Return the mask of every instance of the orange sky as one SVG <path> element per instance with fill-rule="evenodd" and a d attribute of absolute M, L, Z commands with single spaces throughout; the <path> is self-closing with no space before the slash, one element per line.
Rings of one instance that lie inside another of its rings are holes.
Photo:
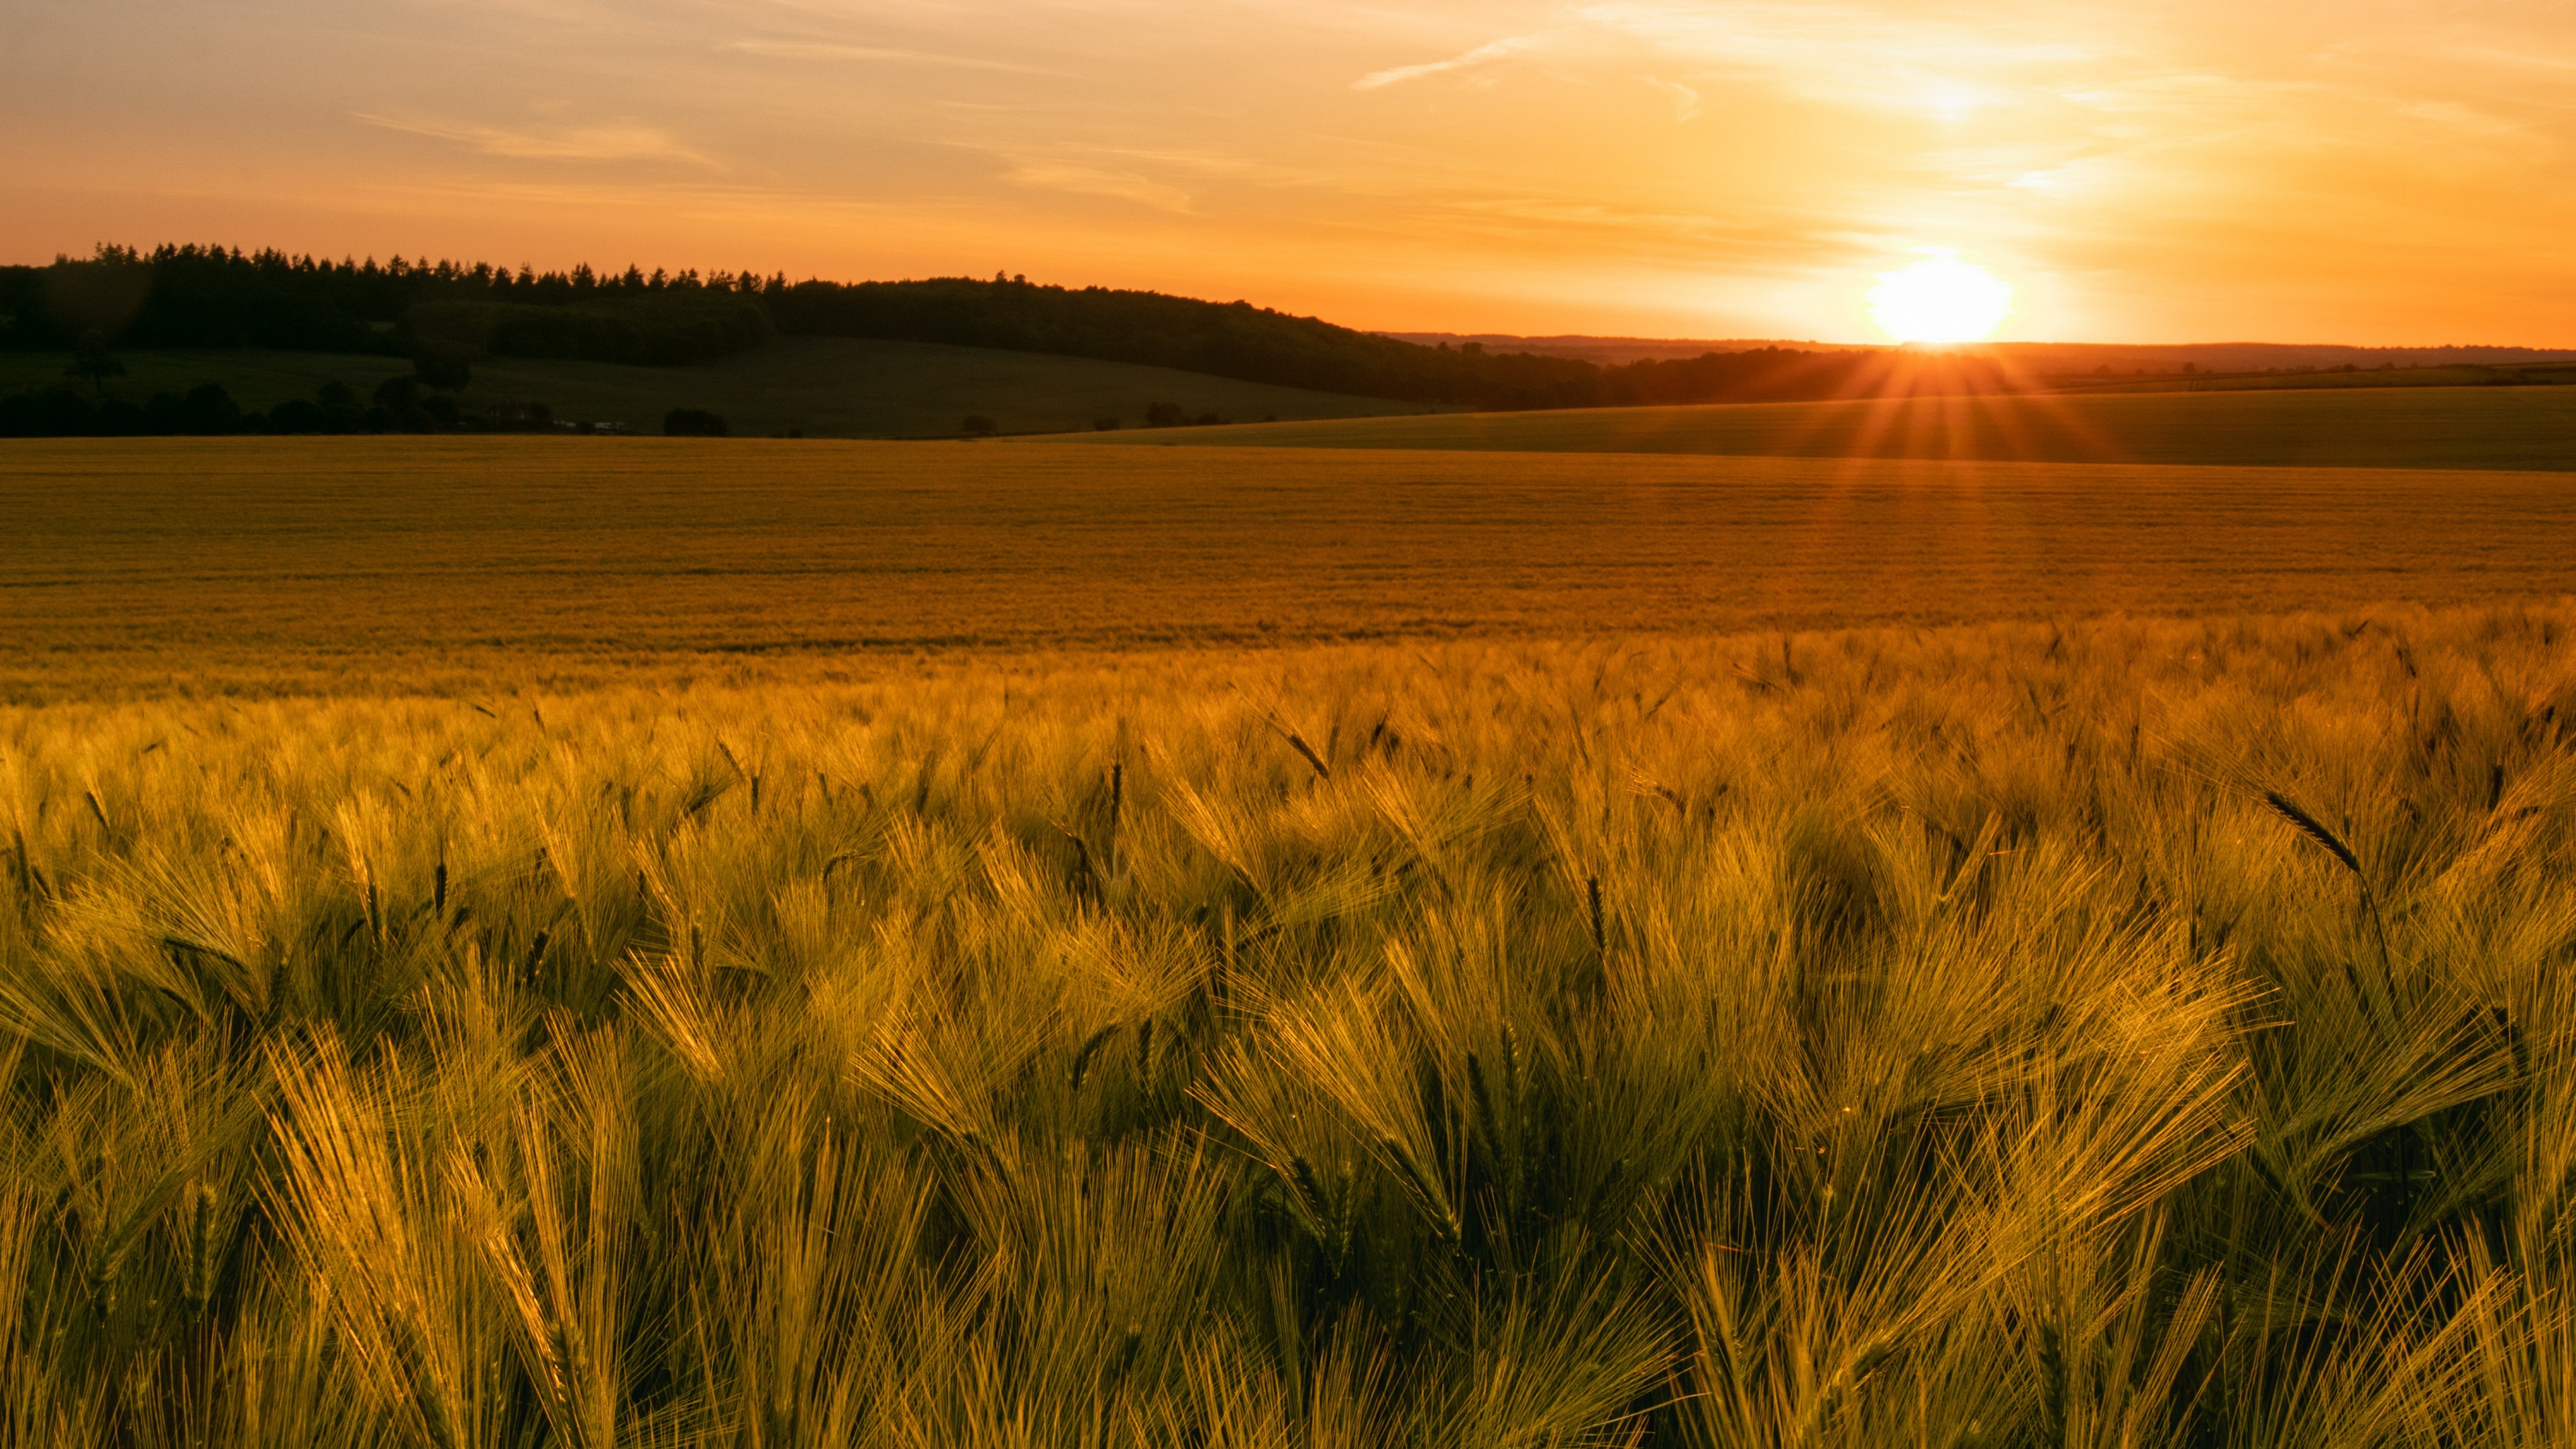
<path fill-rule="evenodd" d="M 0 260 L 41 261 L 103 241 L 192 240 L 339 253 L 739 269 L 841 278 L 1012 273 L 1253 301 L 1369 328 L 1878 340 L 1861 298 L 1876 275 L 1946 247 L 2017 286 L 2005 339 L 2576 344 L 2576 0 L 2010 0 L 2006 3 L 1258 3 L 1236 0 L 13 0 L 0 10 Z"/>

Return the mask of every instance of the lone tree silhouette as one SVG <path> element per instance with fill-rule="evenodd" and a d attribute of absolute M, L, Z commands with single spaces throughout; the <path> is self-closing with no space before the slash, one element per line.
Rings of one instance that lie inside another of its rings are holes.
<path fill-rule="evenodd" d="M 76 345 L 73 360 L 65 370 L 65 376 L 90 379 L 102 401 L 104 397 L 104 382 L 107 378 L 126 376 L 126 366 L 111 354 L 104 335 L 95 330 L 83 334 Z"/>

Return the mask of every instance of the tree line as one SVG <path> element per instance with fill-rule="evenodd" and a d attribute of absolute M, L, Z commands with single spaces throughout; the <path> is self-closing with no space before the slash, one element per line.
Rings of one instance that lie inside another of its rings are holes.
<path fill-rule="evenodd" d="M 1401 341 L 1240 302 L 1216 303 L 1146 291 L 1033 284 L 1018 276 L 840 283 L 744 272 L 540 271 L 438 260 L 341 260 L 193 245 L 140 250 L 112 247 L 42 267 L 0 267 L 0 349 L 61 351 L 93 336 L 123 347 L 247 347 L 411 355 L 437 367 L 498 355 L 666 365 L 706 360 L 755 348 L 777 335 L 884 339 L 1023 351 L 1168 367 L 1246 381 L 1435 404 L 1514 409 L 2009 390 L 2011 384 L 1992 360 L 1877 350 L 1766 349 L 1620 364 Z"/>
<path fill-rule="evenodd" d="M 532 417 L 505 425 L 463 414 L 453 397 L 426 385 L 417 374 L 386 378 L 365 398 L 338 380 L 321 383 L 311 398 L 289 398 L 265 410 L 243 408 L 220 383 L 208 381 L 181 392 L 160 389 L 141 402 L 103 392 L 93 400 L 68 387 L 0 395 L 0 437 L 290 435 L 452 431 L 551 425 L 550 415 L 538 404 Z M 105 376 L 121 373 L 111 358 Z"/>
<path fill-rule="evenodd" d="M 327 435 L 450 432 L 626 432 L 623 423 L 557 422 L 549 405 L 529 402 L 482 418 L 464 414 L 453 398 L 425 387 L 416 375 L 384 379 L 366 400 L 338 380 L 322 383 L 311 398 L 289 398 L 264 411 L 243 408 L 219 382 L 204 382 L 182 393 L 160 389 L 142 403 L 104 394 L 95 403 L 68 388 L 0 395 L 0 438 L 273 435 Z M 728 420 L 712 411 L 677 406 L 666 412 L 661 431 L 670 436 L 729 437 Z"/>
<path fill-rule="evenodd" d="M 103 246 L 88 260 L 59 259 L 45 267 L 0 267 L 0 350 L 60 352 L 94 336 L 126 348 L 252 348 L 426 357 L 441 363 L 493 356 L 578 359 L 654 365 L 701 361 L 756 347 L 774 334 L 758 295 L 786 281 L 734 273 L 596 272 L 585 265 L 561 274 L 455 262 L 343 260 L 194 246 L 164 246 L 151 251 Z"/>

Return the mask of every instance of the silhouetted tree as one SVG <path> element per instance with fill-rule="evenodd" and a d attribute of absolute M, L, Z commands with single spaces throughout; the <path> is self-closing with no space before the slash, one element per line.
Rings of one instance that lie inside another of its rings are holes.
<path fill-rule="evenodd" d="M 66 376 L 91 380 L 100 398 L 104 400 L 104 382 L 107 378 L 126 376 L 126 366 L 110 352 L 104 335 L 96 331 L 83 333 L 75 347 L 73 360 L 65 370 Z"/>
<path fill-rule="evenodd" d="M 301 399 L 288 399 L 271 408 L 267 415 L 267 430 L 272 433 L 294 435 L 319 434 L 329 430 L 330 418 L 325 409 L 315 402 Z"/>
<path fill-rule="evenodd" d="M 470 384 L 473 350 L 468 346 L 447 341 L 423 339 L 414 345 L 414 375 L 421 386 L 445 391 L 460 391 Z"/>
<path fill-rule="evenodd" d="M 219 383 L 205 382 L 191 389 L 183 399 L 186 432 L 202 435 L 224 435 L 239 431 L 242 419 L 241 409 Z"/>

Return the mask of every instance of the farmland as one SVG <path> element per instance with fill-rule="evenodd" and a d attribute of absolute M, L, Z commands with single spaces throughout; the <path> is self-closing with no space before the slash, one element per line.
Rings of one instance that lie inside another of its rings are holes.
<path fill-rule="evenodd" d="M 2053 389 L 2067 391 L 2197 392 L 2219 390 L 2334 390 L 2432 387 L 2561 386 L 2576 384 L 2576 363 L 2560 360 L 2540 360 L 2507 364 L 2389 365 L 2349 370 L 2298 368 L 2288 371 L 2269 369 L 2259 372 L 2225 371 L 2184 374 L 2162 369 L 2157 374 L 2092 376 L 2077 372 L 2051 379 Z"/>
<path fill-rule="evenodd" d="M 13 1072 L 0 1217 L 0 1394 L 16 1442 L 380 1444 L 2556 1444 L 2571 1426 L 2567 1144 L 2576 1138 L 2570 612 L 2511 609 L 1596 644 L 1482 641 L 924 669 L 733 690 L 67 705 L 0 714 L 0 807 L 10 829 L 0 995 Z"/>
<path fill-rule="evenodd" d="M 0 1445 L 1339 1448 L 1519 1446 L 2539 1449 L 2576 1439 L 2576 739 L 2576 474 L 2487 468 L 2274 467 L 1578 452 L 496 437 L 59 441 L 0 449 L 0 1402 Z"/>
<path fill-rule="evenodd" d="M 1138 428 L 1153 403 L 1170 403 L 1191 417 L 1212 414 L 1239 422 L 1423 412 L 1426 406 L 1224 379 L 1166 368 L 939 344 L 826 338 L 787 338 L 741 355 L 689 366 L 639 366 L 564 360 L 495 358 L 476 363 L 460 402 L 467 415 L 480 417 L 493 405 L 544 402 L 560 420 L 622 421 L 650 433 L 673 406 L 706 409 L 725 417 L 738 435 L 769 436 L 796 430 L 813 437 L 912 437 L 953 435 L 967 415 L 987 416 L 1002 433 L 1088 431 L 1104 418 Z M 245 408 L 264 410 L 288 399 L 311 399 L 322 384 L 336 380 L 365 398 L 383 379 L 412 371 L 407 358 L 374 355 L 207 349 L 140 351 L 121 357 L 129 373 L 107 389 L 139 401 L 157 390 L 181 393 L 202 382 L 219 381 Z M 60 384 L 67 355 L 0 352 L 0 392 Z"/>
<path fill-rule="evenodd" d="M 770 660 L 971 649 L 999 652 L 1962 623 L 1981 619 L 2283 611 L 2401 600 L 2440 606 L 2576 593 L 2576 519 L 2568 474 L 2104 467 L 1631 456 L 1120 450 L 1037 444 L 895 444 L 637 439 L 351 439 L 26 443 L 0 454 L 0 501 L 18 545 L 0 557 L 0 682 L 24 700 L 107 690 L 475 688 L 492 676 L 604 680 L 639 662 L 736 678 Z"/>
<path fill-rule="evenodd" d="M 1730 404 L 1366 419 L 1120 435 L 1114 444 L 1660 453 L 2054 462 L 2126 462 L 2205 466 L 2576 469 L 2576 387 L 2424 388 L 2277 390 L 2066 396 L 1920 397 L 1839 402 Z"/>

